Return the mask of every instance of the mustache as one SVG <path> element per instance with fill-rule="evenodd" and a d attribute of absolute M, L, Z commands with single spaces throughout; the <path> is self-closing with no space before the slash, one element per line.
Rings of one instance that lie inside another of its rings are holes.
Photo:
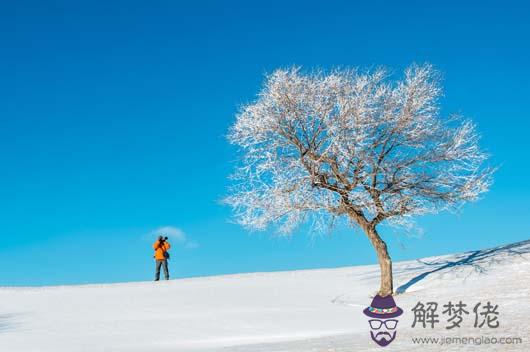
<path fill-rule="evenodd" d="M 383 331 L 382 332 L 378 332 L 375 336 L 376 339 L 380 337 L 381 336 L 387 336 L 389 340 L 390 338 L 391 340 L 392 336 L 389 332 Z"/>

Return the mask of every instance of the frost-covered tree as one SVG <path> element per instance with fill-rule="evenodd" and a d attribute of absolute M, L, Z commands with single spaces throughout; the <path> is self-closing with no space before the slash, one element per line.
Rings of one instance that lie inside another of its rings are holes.
<path fill-rule="evenodd" d="M 382 222 L 399 225 L 408 224 L 413 216 L 457 208 L 467 201 L 476 200 L 491 184 L 493 169 L 484 166 L 487 155 L 478 148 L 479 137 L 473 123 L 456 116 L 442 117 L 439 111 L 439 99 L 442 93 L 438 74 L 430 64 L 409 66 L 401 80 L 391 80 L 384 69 L 364 73 L 354 70 L 303 73 L 299 68 L 277 70 L 267 77 L 264 85 L 255 102 L 242 107 L 228 136 L 230 142 L 240 147 L 241 159 L 234 175 L 234 185 L 225 201 L 234 208 L 236 222 L 250 229 L 263 230 L 272 225 L 282 234 L 290 233 L 303 222 L 309 221 L 316 231 L 325 231 L 342 219 L 347 219 L 348 224 L 361 227 L 376 251 L 381 271 L 380 295 L 385 296 L 393 293 L 392 264 L 387 248 L 377 229 Z"/>

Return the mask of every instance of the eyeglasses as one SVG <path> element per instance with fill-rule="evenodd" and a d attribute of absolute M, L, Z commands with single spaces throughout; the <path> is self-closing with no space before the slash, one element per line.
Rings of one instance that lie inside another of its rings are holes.
<path fill-rule="evenodd" d="M 380 329 L 383 323 L 388 330 L 393 330 L 397 327 L 398 320 L 394 319 L 379 320 L 377 319 L 373 319 L 369 320 L 370 327 L 374 330 L 376 330 Z"/>

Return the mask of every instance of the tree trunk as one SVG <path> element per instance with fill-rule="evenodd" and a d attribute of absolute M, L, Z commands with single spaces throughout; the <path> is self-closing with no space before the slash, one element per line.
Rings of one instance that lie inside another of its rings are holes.
<path fill-rule="evenodd" d="M 367 221 L 367 220 L 361 211 L 355 209 L 349 202 L 346 197 L 343 196 L 342 203 L 345 207 L 350 219 L 354 220 L 362 229 L 366 234 L 375 250 L 377 255 L 380 268 L 380 288 L 378 294 L 383 297 L 394 294 L 393 293 L 392 262 L 388 252 L 386 243 L 380 237 L 376 229 L 376 225 Z"/>
<path fill-rule="evenodd" d="M 368 228 L 364 229 L 367 235 L 373 246 L 376 251 L 380 268 L 381 276 L 379 295 L 384 297 L 393 294 L 392 262 L 387 250 L 387 244 L 382 240 L 377 231 L 373 226 Z"/>

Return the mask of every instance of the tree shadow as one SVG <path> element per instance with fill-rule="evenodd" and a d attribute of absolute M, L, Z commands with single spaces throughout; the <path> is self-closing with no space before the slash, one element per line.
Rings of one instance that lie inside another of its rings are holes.
<path fill-rule="evenodd" d="M 445 260 L 443 259 L 431 262 L 427 262 L 418 260 L 422 265 L 434 268 L 412 278 L 407 282 L 396 289 L 396 294 L 400 294 L 406 292 L 410 287 L 434 273 L 446 270 L 452 270 L 459 267 L 468 267 L 474 269 L 475 272 L 482 274 L 486 272 L 489 266 L 505 261 L 508 257 L 515 256 L 520 256 L 524 257 L 524 254 L 530 253 L 530 240 L 524 241 L 497 247 L 490 249 L 473 251 L 464 253 L 456 257 L 452 257 L 451 260 Z"/>

